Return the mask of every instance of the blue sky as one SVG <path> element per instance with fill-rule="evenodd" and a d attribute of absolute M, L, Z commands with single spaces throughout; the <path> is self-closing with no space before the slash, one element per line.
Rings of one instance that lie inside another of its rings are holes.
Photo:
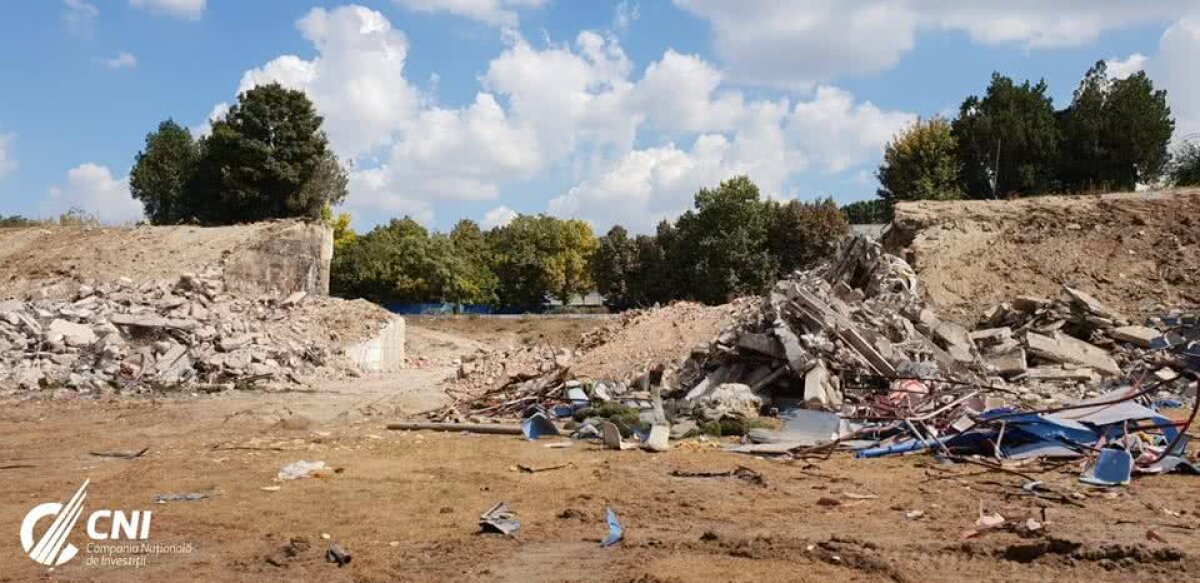
<path fill-rule="evenodd" d="M 746 172 L 772 197 L 832 196 L 841 203 L 872 197 L 876 186 L 872 175 L 884 141 L 917 116 L 952 114 L 965 96 L 983 90 L 993 69 L 1017 78 L 1046 78 L 1058 106 L 1065 106 L 1084 71 L 1098 59 L 1108 59 L 1117 75 L 1144 68 L 1169 94 L 1181 135 L 1200 131 L 1200 76 L 1192 65 L 1200 49 L 1200 2 L 1166 0 L 1143 4 L 1111 0 L 1032 1 L 872 0 L 723 1 L 719 0 L 383 0 L 359 2 L 189 0 L 11 0 L 0 8 L 0 215 L 49 216 L 76 205 L 114 223 L 135 220 L 140 207 L 128 197 L 127 173 L 146 133 L 168 116 L 202 134 L 208 117 L 253 84 L 276 81 L 307 91 L 325 116 L 334 150 L 353 165 L 350 196 L 345 206 L 360 230 L 404 213 L 443 230 L 462 216 L 498 225 L 519 211 L 585 218 L 602 231 L 616 221 L 642 231 L 688 207 L 695 189 Z"/>

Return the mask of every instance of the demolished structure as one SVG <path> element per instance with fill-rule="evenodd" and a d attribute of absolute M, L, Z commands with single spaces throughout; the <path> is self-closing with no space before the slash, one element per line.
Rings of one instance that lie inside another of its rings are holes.
<path fill-rule="evenodd" d="M 761 414 L 779 419 L 745 431 L 747 441 L 733 450 L 759 454 L 798 455 L 835 446 L 853 449 L 861 458 L 931 449 L 945 456 L 973 455 L 1017 459 L 1032 457 L 1095 457 L 1106 467 L 1123 465 L 1112 457 L 1128 456 L 1139 471 L 1196 470 L 1185 457 L 1186 425 L 1162 416 L 1155 407 L 1196 403 L 1196 378 L 1200 370 L 1200 328 L 1194 315 L 1166 314 L 1137 323 L 1111 310 L 1081 290 L 1064 285 L 1061 299 L 1021 297 L 988 311 L 975 331 L 943 318 L 920 300 L 917 277 L 907 263 L 864 238 L 851 238 L 827 265 L 780 280 L 766 296 L 739 302 L 730 325 L 711 342 L 697 348 L 681 362 L 651 364 L 623 379 L 574 378 L 568 362 L 545 360 L 538 372 L 511 377 L 434 415 L 443 420 L 504 416 L 575 417 L 568 425 L 579 436 L 600 436 L 606 403 L 614 402 L 640 412 L 624 433 L 635 434 L 669 424 L 674 439 L 703 424 L 755 419 Z"/>
<path fill-rule="evenodd" d="M 315 379 L 350 374 L 363 369 L 377 369 L 381 356 L 366 360 L 362 346 L 380 342 L 381 332 L 400 326 L 398 345 L 399 361 L 403 362 L 403 320 L 368 302 L 311 296 L 302 290 L 287 296 L 246 297 L 231 293 L 219 277 L 184 275 L 176 281 L 135 283 L 128 279 L 79 285 L 70 299 L 0 300 L 0 392 L 15 392 L 42 389 L 65 389 L 85 394 L 132 393 L 186 389 L 210 393 L 235 388 L 301 386 Z"/>

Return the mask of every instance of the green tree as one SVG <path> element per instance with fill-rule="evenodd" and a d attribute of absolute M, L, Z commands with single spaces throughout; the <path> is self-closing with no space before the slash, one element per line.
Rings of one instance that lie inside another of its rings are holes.
<path fill-rule="evenodd" d="M 318 219 L 322 208 L 339 203 L 346 197 L 346 173 L 329 149 L 328 142 L 321 128 L 322 120 L 304 92 L 282 88 L 278 83 L 258 86 L 239 95 L 238 101 L 223 118 L 214 122 L 211 134 L 201 142 L 196 185 L 188 190 L 189 203 L 197 218 L 206 224 L 224 224 L 290 217 Z"/>
<path fill-rule="evenodd" d="M 491 269 L 492 256 L 485 236 L 477 223 L 468 219 L 463 219 L 456 224 L 449 236 L 455 255 L 462 263 L 464 270 L 465 288 L 468 292 L 463 295 L 462 303 L 489 304 L 495 302 L 498 279 Z"/>
<path fill-rule="evenodd" d="M 597 289 L 604 297 L 606 306 L 613 310 L 624 310 L 638 304 L 634 294 L 638 285 L 639 251 L 638 242 L 629 238 L 628 233 L 624 227 L 617 225 L 611 228 L 606 235 L 599 238 L 597 250 L 594 256 L 592 270 Z"/>
<path fill-rule="evenodd" d="M 1193 186 L 1200 185 L 1200 144 L 1193 142 L 1188 142 L 1183 144 L 1176 150 L 1168 170 L 1168 179 L 1174 186 Z"/>
<path fill-rule="evenodd" d="M 492 268 L 499 280 L 497 292 L 500 303 L 515 306 L 541 306 L 550 295 L 566 303 L 573 295 L 589 293 L 595 287 L 590 275 L 591 257 L 598 244 L 587 223 L 576 220 L 562 220 L 545 215 L 519 215 L 513 221 L 488 233 L 488 241 L 493 257 Z"/>
<path fill-rule="evenodd" d="M 849 225 L 845 217 L 831 197 L 817 202 L 801 202 L 793 199 L 784 204 L 769 202 L 770 222 L 768 229 L 768 248 L 778 266 L 778 275 L 784 276 L 796 270 L 812 268 L 834 252 L 838 242 L 845 237 L 849 230 Z"/>
<path fill-rule="evenodd" d="M 972 198 L 990 198 L 994 195 L 1015 192 L 1025 194 L 1041 194 L 1053 188 L 1056 171 L 1059 139 L 1055 113 L 1044 80 L 1032 85 L 1028 80 L 1018 86 L 1009 78 L 995 72 L 984 97 L 970 96 L 961 105 L 959 115 L 952 123 L 952 133 L 957 145 L 960 179 L 965 194 Z"/>
<path fill-rule="evenodd" d="M 962 190 L 958 181 L 958 170 L 957 145 L 948 121 L 939 116 L 924 120 L 919 119 L 912 125 L 900 132 L 885 147 L 883 161 L 876 174 L 881 186 L 879 196 L 891 202 L 898 200 L 941 200 L 962 198 Z"/>
<path fill-rule="evenodd" d="M 129 176 L 130 191 L 133 197 L 142 203 L 146 217 L 154 224 L 176 224 L 189 220 L 193 216 L 185 200 L 186 192 L 192 183 L 199 150 L 189 130 L 169 119 L 160 123 L 156 131 L 146 135 L 144 149 L 138 153 Z"/>
<path fill-rule="evenodd" d="M 890 201 L 882 199 L 858 201 L 843 206 L 841 210 L 845 215 L 849 224 L 853 225 L 862 224 L 879 224 L 891 222 L 893 217 L 893 206 Z"/>
<path fill-rule="evenodd" d="M 672 258 L 682 270 L 682 287 L 686 297 L 713 304 L 726 302 L 734 295 L 760 292 L 773 282 L 777 269 L 777 263 L 769 252 L 767 244 L 770 213 L 761 200 L 757 186 L 746 176 L 739 176 L 722 182 L 716 189 L 702 188 L 695 196 L 695 209 L 685 212 L 677 221 L 678 240 Z"/>
<path fill-rule="evenodd" d="M 1064 187 L 1073 190 L 1119 189 L 1132 190 L 1138 182 L 1152 182 L 1162 175 L 1169 161 L 1168 147 L 1174 127 L 1164 90 L 1155 90 L 1153 84 L 1143 71 L 1122 79 L 1113 79 L 1108 76 L 1105 61 L 1098 61 L 1086 74 L 1075 93 L 1072 105 L 1059 115 L 1062 138 L 1060 176 Z"/>

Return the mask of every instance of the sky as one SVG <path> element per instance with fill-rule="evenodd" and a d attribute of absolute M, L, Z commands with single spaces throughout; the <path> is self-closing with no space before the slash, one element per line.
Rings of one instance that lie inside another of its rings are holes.
<path fill-rule="evenodd" d="M 504 224 L 519 212 L 587 219 L 599 233 L 618 223 L 640 233 L 690 207 L 695 191 L 740 173 L 749 175 L 767 197 L 808 200 L 830 196 L 840 203 L 873 198 L 881 149 L 894 134 L 918 117 L 953 116 L 964 97 L 984 92 L 993 70 L 1018 79 L 1046 79 L 1057 107 L 1065 107 L 1085 70 L 1104 59 L 1115 76 L 1145 70 L 1158 87 L 1167 89 L 1179 140 L 1200 130 L 1200 0 L 791 0 L 363 0 L 359 4 L 289 0 L 5 0 L 0 12 L 0 214 L 47 218 L 77 207 L 115 224 L 137 221 L 142 209 L 128 194 L 128 172 L 148 133 L 169 117 L 201 136 L 241 91 L 272 81 L 305 91 L 318 107 L 333 149 L 350 168 L 350 193 L 342 208 L 360 231 L 405 214 L 441 231 L 466 217 L 489 227 Z"/>

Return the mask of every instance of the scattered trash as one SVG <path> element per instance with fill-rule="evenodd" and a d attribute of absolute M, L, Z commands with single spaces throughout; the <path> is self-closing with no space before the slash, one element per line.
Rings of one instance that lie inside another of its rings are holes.
<path fill-rule="evenodd" d="M 552 449 L 563 449 L 573 447 L 574 443 L 570 441 L 563 441 L 561 442 L 556 442 L 544 444 L 544 447 Z"/>
<path fill-rule="evenodd" d="M 905 513 L 905 518 L 911 520 L 915 520 L 921 518 L 925 513 L 921 510 L 912 510 Z"/>
<path fill-rule="evenodd" d="M 822 496 L 816 502 L 817 505 L 825 507 L 834 507 L 839 506 L 843 503 L 841 501 L 835 498 Z"/>
<path fill-rule="evenodd" d="M 352 559 L 352 555 L 341 548 L 337 543 L 330 541 L 326 551 L 325 558 L 327 562 L 336 563 L 340 569 L 350 563 Z"/>
<path fill-rule="evenodd" d="M 326 477 L 335 471 L 327 467 L 325 461 L 308 461 L 300 460 L 283 466 L 278 473 L 278 480 L 289 480 L 302 479 L 312 477 Z"/>
<path fill-rule="evenodd" d="M 609 547 L 614 545 L 623 539 L 623 530 L 617 519 L 616 515 L 611 507 L 606 507 L 606 520 L 609 531 L 607 536 L 601 542 L 601 547 Z"/>
<path fill-rule="evenodd" d="M 551 466 L 533 467 L 527 465 L 519 464 L 516 466 L 519 471 L 525 473 L 536 473 L 572 467 L 576 467 L 573 462 L 565 463 Z"/>
<path fill-rule="evenodd" d="M 260 487 L 260 490 L 270 492 L 276 492 L 281 490 L 281 486 L 275 485 L 271 485 L 273 486 L 268 486 Z"/>
<path fill-rule="evenodd" d="M 151 499 L 156 503 L 161 504 L 174 501 L 194 501 L 212 497 L 214 494 L 198 492 L 188 492 L 182 493 L 158 494 Z"/>
<path fill-rule="evenodd" d="M 499 502 L 480 516 L 480 525 L 482 532 L 486 532 L 497 533 L 510 536 L 514 535 L 519 530 L 520 525 L 515 513 L 510 510 L 505 502 Z"/>
<path fill-rule="evenodd" d="M 620 430 L 614 423 L 606 421 L 600 424 L 600 428 L 602 435 L 603 449 L 610 449 L 623 450 L 635 448 L 637 444 L 626 443 L 622 441 Z"/>
<path fill-rule="evenodd" d="M 1145 534 L 1146 539 L 1154 542 L 1158 542 L 1164 544 L 1169 544 L 1169 542 L 1163 537 L 1153 529 L 1148 529 Z"/>
<path fill-rule="evenodd" d="M 1133 467 L 1133 459 L 1129 452 L 1122 449 L 1106 448 L 1101 450 L 1096 462 L 1087 468 L 1080 477 L 1080 481 L 1089 484 L 1103 486 L 1127 485 L 1130 481 Z"/>
<path fill-rule="evenodd" d="M 121 459 L 134 459 L 142 457 L 150 448 L 146 447 L 141 450 L 136 452 L 88 452 L 93 456 L 114 458 Z"/>
<path fill-rule="evenodd" d="M 859 493 L 849 491 L 845 491 L 842 493 L 846 498 L 854 500 L 869 500 L 878 499 L 879 495 Z"/>
<path fill-rule="evenodd" d="M 655 452 L 663 452 L 669 450 L 669 436 L 670 430 L 668 425 L 656 424 L 651 427 L 648 438 L 643 446 L 647 450 Z"/>
<path fill-rule="evenodd" d="M 542 411 L 537 411 L 522 421 L 522 431 L 527 440 L 536 440 L 543 436 L 556 436 L 560 435 L 558 428 L 552 423 Z"/>
<path fill-rule="evenodd" d="M 674 477 L 689 478 L 707 478 L 734 477 L 753 484 L 761 486 L 766 486 L 765 478 L 758 472 L 750 468 L 743 466 L 737 466 L 735 469 L 723 472 L 715 471 L 703 471 L 695 472 L 680 470 L 673 470 L 670 475 Z"/>

